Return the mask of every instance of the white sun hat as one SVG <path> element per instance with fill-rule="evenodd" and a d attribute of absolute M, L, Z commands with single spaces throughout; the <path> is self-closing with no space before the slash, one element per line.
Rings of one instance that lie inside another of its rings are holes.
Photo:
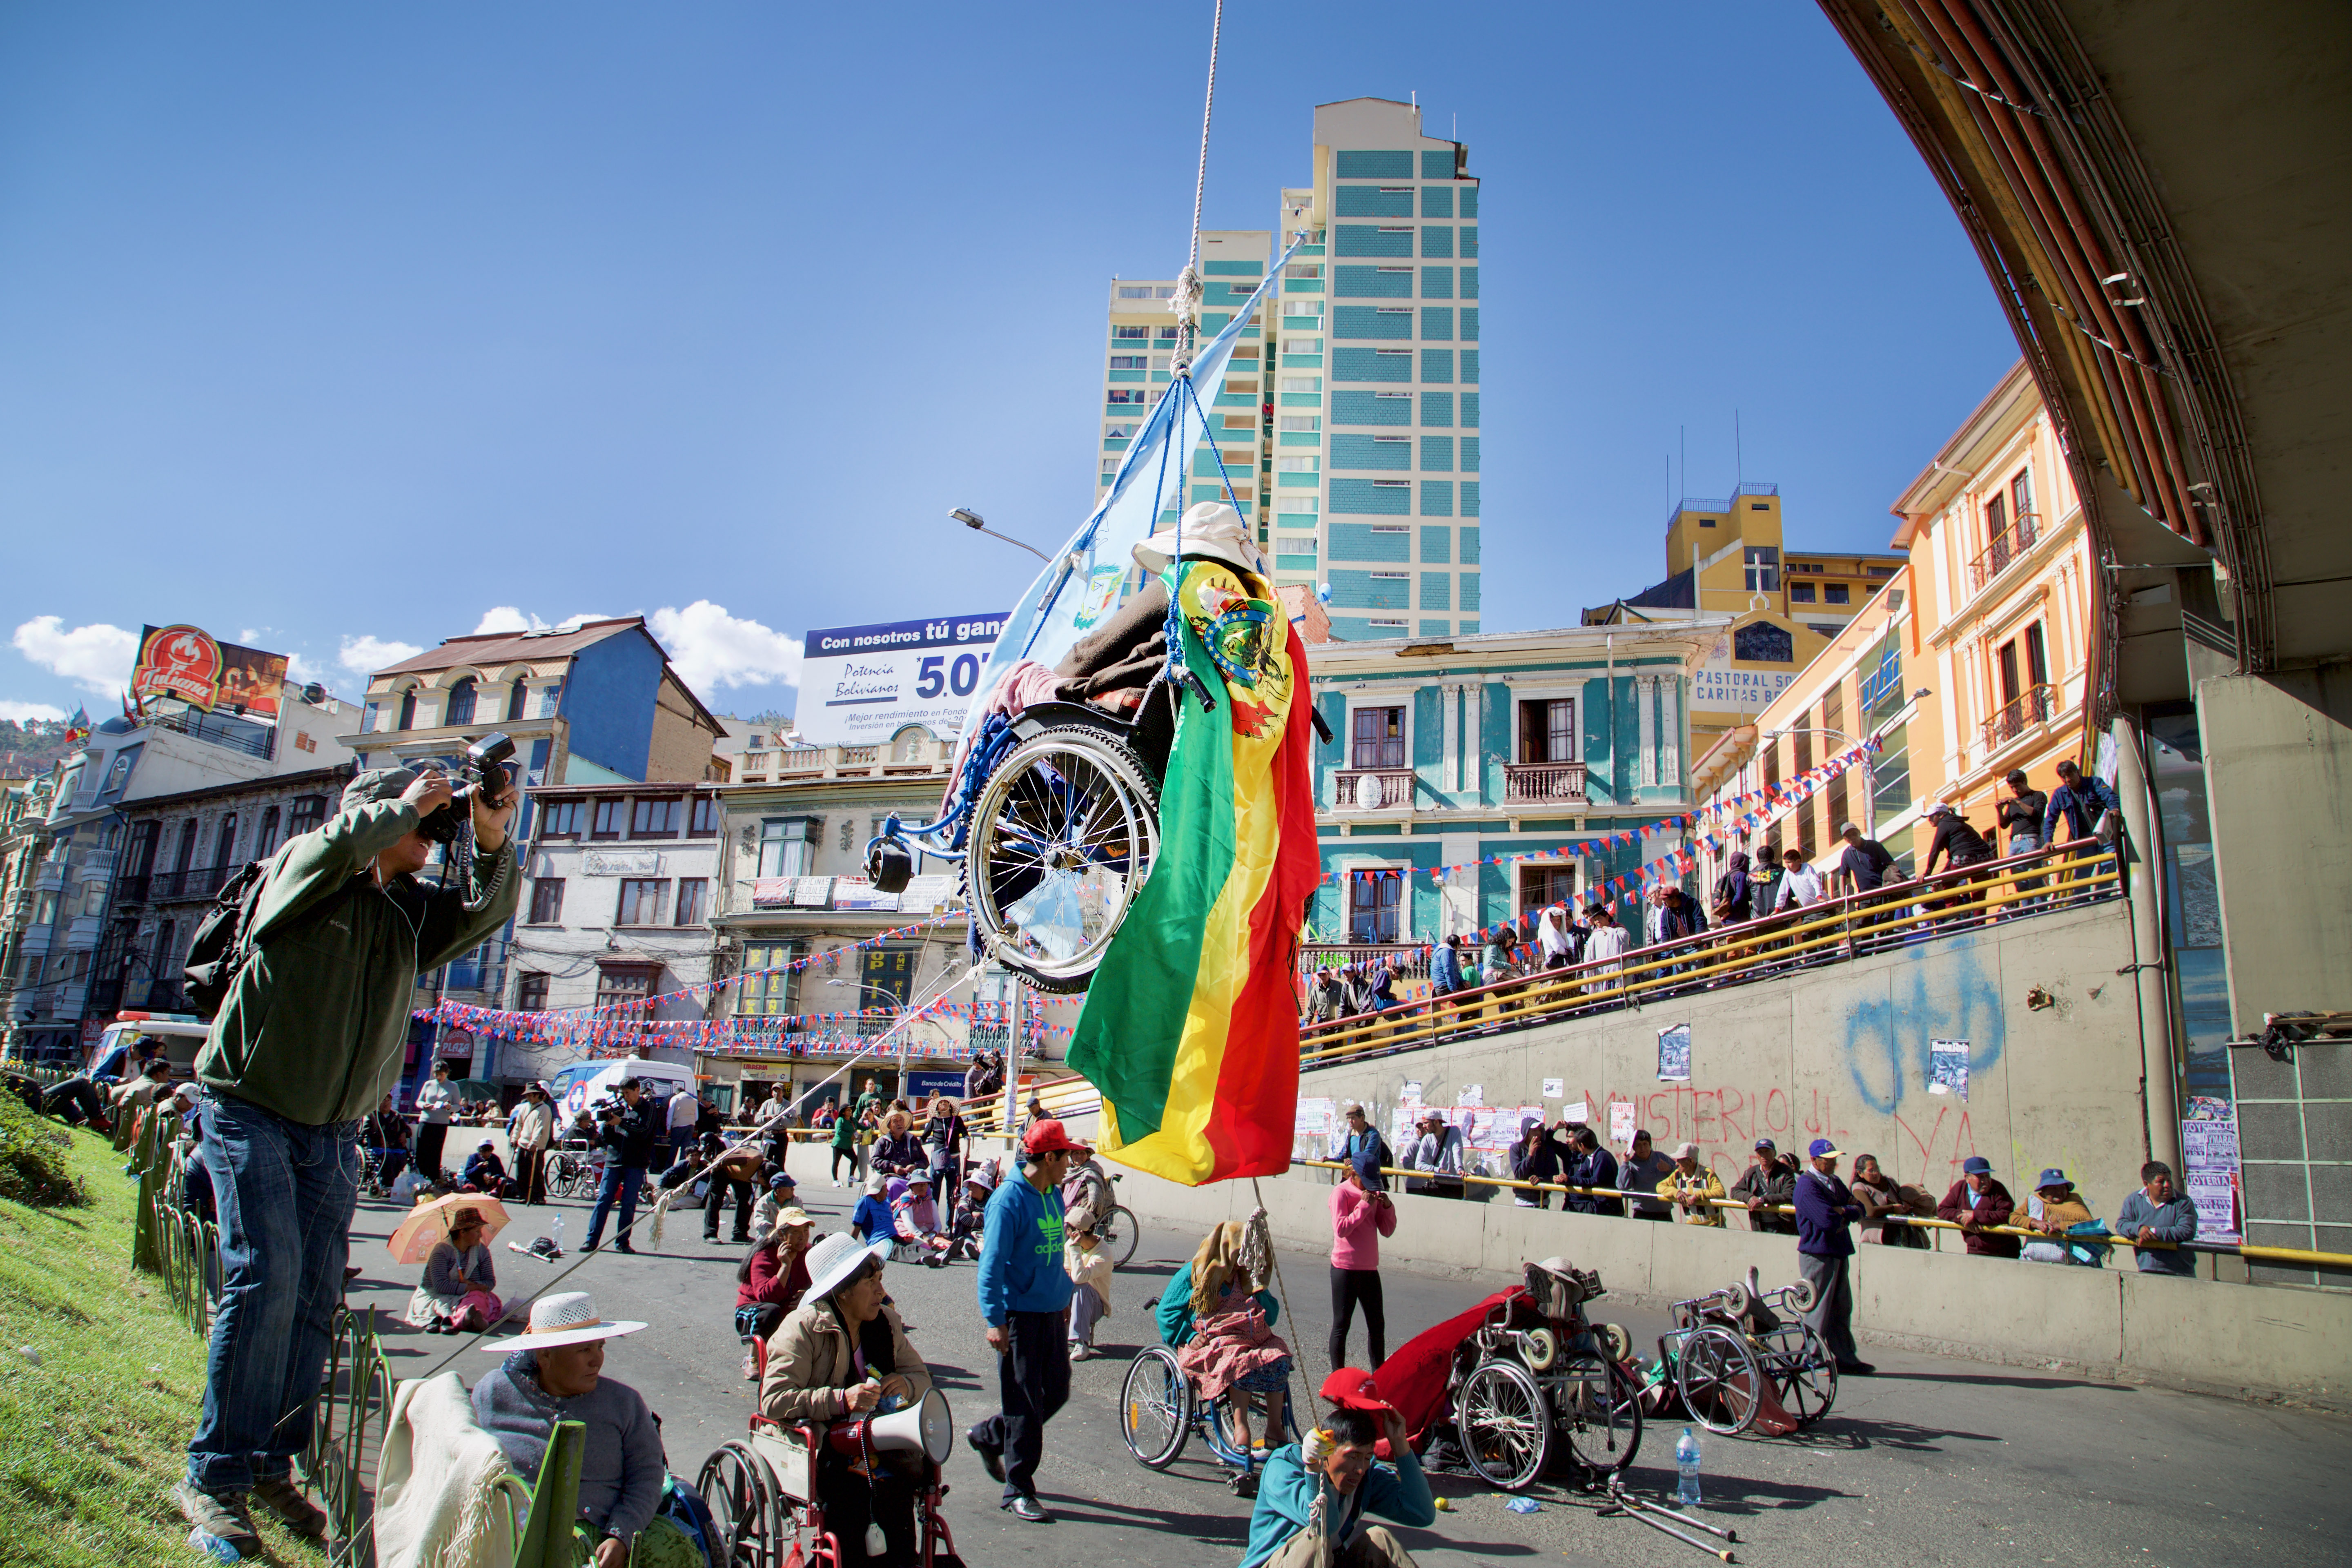
<path fill-rule="evenodd" d="M 1263 577 L 1268 569 L 1234 506 L 1223 502 L 1205 501 L 1194 504 L 1181 517 L 1181 542 L 1183 555 L 1213 558 Z M 1180 544 L 1178 529 L 1160 531 L 1132 548 L 1135 559 L 1151 572 L 1164 571 Z"/>
<path fill-rule="evenodd" d="M 543 1296 L 533 1302 L 524 1332 L 478 1347 L 487 1353 L 507 1354 L 514 1351 L 554 1348 L 633 1333 L 649 1326 L 644 1321 L 603 1320 L 595 1310 L 591 1296 L 585 1292 L 562 1292 Z"/>
<path fill-rule="evenodd" d="M 887 1238 L 870 1243 L 861 1242 L 854 1233 L 843 1232 L 826 1236 L 812 1247 L 805 1258 L 811 1281 L 803 1299 L 812 1302 L 824 1300 L 846 1282 L 868 1258 L 881 1258 L 893 1247 L 894 1240 Z"/>

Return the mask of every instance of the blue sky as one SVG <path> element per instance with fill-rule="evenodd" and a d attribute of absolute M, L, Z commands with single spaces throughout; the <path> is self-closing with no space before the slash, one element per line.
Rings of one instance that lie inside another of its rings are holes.
<path fill-rule="evenodd" d="M 960 504 L 1041 545 L 1075 527 L 1091 498 L 1105 281 L 1173 272 L 1185 248 L 1209 7 L 341 6 L 13 6 L 0 12 L 0 716 L 114 701 L 139 625 L 182 620 L 283 652 L 347 695 L 385 651 L 497 625 L 644 611 L 715 710 L 789 706 L 799 636 L 808 627 L 1003 608 L 1035 563 L 943 521 Z M 1889 502 L 2016 355 L 1962 229 L 1863 73 L 1812 7 L 1231 4 L 1204 222 L 1271 228 L 1280 185 L 1306 182 L 1315 102 L 1417 93 L 1432 135 L 1456 123 L 1484 181 L 1486 627 L 1549 626 L 1662 576 L 1669 465 L 1687 427 L 1689 494 L 1723 494 L 1740 470 L 1781 483 L 1793 543 L 1883 549 Z"/>

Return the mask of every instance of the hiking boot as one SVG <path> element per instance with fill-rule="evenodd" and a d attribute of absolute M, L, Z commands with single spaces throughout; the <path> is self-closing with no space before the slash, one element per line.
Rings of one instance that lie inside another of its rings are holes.
<path fill-rule="evenodd" d="M 310 1500 L 289 1476 L 257 1482 L 249 1495 L 250 1500 L 298 1534 L 310 1539 L 323 1539 L 328 1532 L 329 1521 L 326 1513 Z"/>
<path fill-rule="evenodd" d="M 171 1490 L 171 1500 L 194 1529 L 222 1539 L 244 1556 L 257 1555 L 261 1550 L 261 1542 L 248 1516 L 247 1494 L 238 1491 L 212 1492 L 201 1489 L 184 1479 Z"/>

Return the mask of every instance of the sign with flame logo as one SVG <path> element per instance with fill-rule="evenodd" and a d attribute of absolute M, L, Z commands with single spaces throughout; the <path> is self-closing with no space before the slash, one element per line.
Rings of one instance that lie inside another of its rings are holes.
<path fill-rule="evenodd" d="M 139 659 L 132 677 L 131 692 L 135 698 L 165 697 L 176 699 L 206 710 L 221 706 L 275 720 L 288 663 L 287 657 L 218 642 L 200 628 L 184 624 L 159 628 L 150 626 L 143 629 Z"/>

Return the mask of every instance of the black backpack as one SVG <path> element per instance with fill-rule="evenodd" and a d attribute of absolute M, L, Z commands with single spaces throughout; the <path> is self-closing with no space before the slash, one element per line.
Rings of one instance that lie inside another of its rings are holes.
<path fill-rule="evenodd" d="M 219 1010 L 249 952 L 251 928 L 260 896 L 267 884 L 270 861 L 250 861 L 222 889 L 194 935 L 184 971 L 191 1010 L 200 1018 L 209 1022 Z"/>

